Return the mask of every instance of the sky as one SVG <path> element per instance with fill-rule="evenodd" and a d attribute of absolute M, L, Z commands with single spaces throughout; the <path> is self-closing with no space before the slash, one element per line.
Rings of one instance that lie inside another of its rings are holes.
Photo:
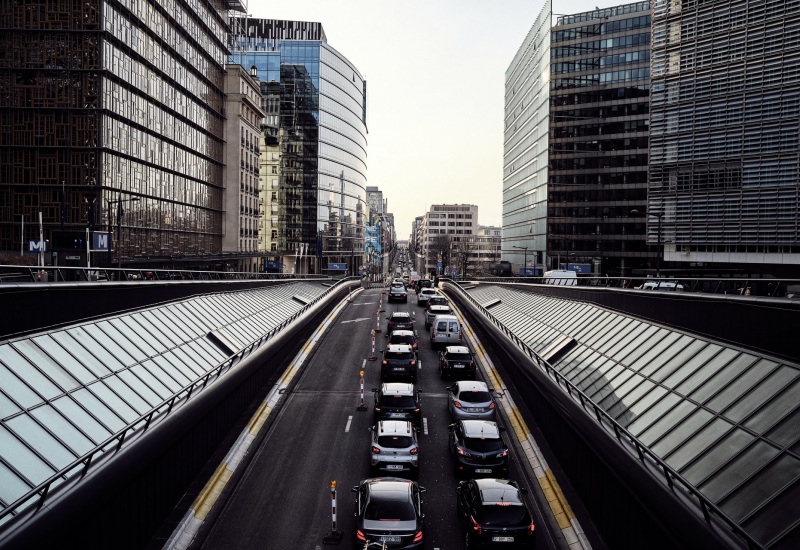
<path fill-rule="evenodd" d="M 505 72 L 545 3 L 541 0 L 297 0 L 284 2 L 249 0 L 248 10 L 252 17 L 322 22 L 329 44 L 355 65 L 367 81 L 368 185 L 379 187 L 388 201 L 388 211 L 394 213 L 397 239 L 408 239 L 414 218 L 423 215 L 432 204 L 477 204 L 480 225 L 501 225 L 504 97 Z M 553 0 L 553 13 L 572 14 L 628 3 L 623 1 Z"/>

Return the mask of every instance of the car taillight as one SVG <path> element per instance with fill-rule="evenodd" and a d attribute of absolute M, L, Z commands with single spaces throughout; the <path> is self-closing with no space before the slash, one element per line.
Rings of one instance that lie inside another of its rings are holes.
<path fill-rule="evenodd" d="M 457 448 L 457 452 L 463 456 L 470 457 L 471 455 L 471 454 L 462 448 L 458 447 Z"/>
<path fill-rule="evenodd" d="M 388 364 L 387 360 L 383 360 L 382 363 L 384 365 Z"/>
<path fill-rule="evenodd" d="M 358 540 L 362 541 L 366 541 L 365 535 L 364 534 L 361 530 L 357 530 L 356 537 L 357 535 Z"/>
<path fill-rule="evenodd" d="M 420 409 L 418 408 L 416 408 L 415 407 L 414 412 L 420 412 Z"/>
<path fill-rule="evenodd" d="M 529 535 L 533 535 L 535 528 L 534 524 L 532 523 L 531 523 L 528 528 L 528 533 Z"/>
<path fill-rule="evenodd" d="M 460 409 L 462 408 L 462 404 L 458 401 L 454 401 L 454 405 L 458 408 Z"/>
<path fill-rule="evenodd" d="M 371 449 L 373 454 L 379 454 L 381 452 L 380 449 L 374 446 Z"/>
<path fill-rule="evenodd" d="M 432 337 L 436 338 L 434 337 L 436 337 L 436 333 L 434 330 L 432 333 Z"/>
<path fill-rule="evenodd" d="M 418 344 L 416 342 L 413 344 L 413 348 L 416 349 L 418 348 Z"/>
<path fill-rule="evenodd" d="M 411 455 L 417 455 L 418 453 L 418 449 L 416 446 L 409 451 Z"/>
<path fill-rule="evenodd" d="M 444 363 L 444 367 L 447 367 L 445 368 L 449 367 L 449 362 L 445 360 Z"/>
<path fill-rule="evenodd" d="M 482 530 L 480 526 L 471 515 L 470 518 L 470 523 L 472 531 L 478 534 L 481 534 Z"/>
<path fill-rule="evenodd" d="M 381 410 L 381 408 L 377 407 L 375 407 L 375 411 L 377 412 L 380 412 Z"/>
<path fill-rule="evenodd" d="M 458 336 L 460 342 L 462 338 L 462 334 L 459 330 L 459 334 Z"/>
<path fill-rule="evenodd" d="M 412 360 L 410 364 L 412 365 L 416 365 L 416 360 Z"/>
<path fill-rule="evenodd" d="M 493 401 L 489 406 L 489 408 L 490 410 L 495 408 L 495 404 Z"/>
<path fill-rule="evenodd" d="M 413 540 L 413 542 L 418 542 L 422 540 L 423 536 L 423 535 L 422 531 L 419 531 L 415 536 Z"/>
<path fill-rule="evenodd" d="M 509 451 L 505 450 L 504 451 L 496 455 L 497 458 L 499 458 L 507 456 L 508 452 Z"/>

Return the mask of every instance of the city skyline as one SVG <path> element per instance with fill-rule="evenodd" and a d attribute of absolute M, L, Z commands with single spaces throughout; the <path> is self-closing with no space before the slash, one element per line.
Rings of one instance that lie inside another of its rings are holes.
<path fill-rule="evenodd" d="M 398 238 L 406 238 L 414 218 L 424 213 L 433 203 L 473 203 L 481 206 L 481 225 L 501 225 L 503 138 L 504 74 L 545 2 L 504 1 L 501 6 L 479 2 L 447 0 L 430 5 L 419 0 L 400 4 L 362 0 L 347 0 L 333 4 L 319 0 L 299 0 L 288 5 L 253 4 L 249 9 L 252 17 L 321 22 L 328 37 L 362 71 L 367 82 L 368 185 L 380 187 L 388 201 L 388 210 L 395 214 Z M 570 14 L 619 5 L 615 1 L 553 1 L 556 14 Z M 448 96 L 437 101 L 431 98 L 452 89 Z M 457 197 L 453 197 L 455 182 L 461 183 Z"/>

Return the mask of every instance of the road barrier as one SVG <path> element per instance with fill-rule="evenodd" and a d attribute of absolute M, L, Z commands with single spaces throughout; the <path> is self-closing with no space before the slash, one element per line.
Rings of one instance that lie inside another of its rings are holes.
<path fill-rule="evenodd" d="M 332 527 L 330 532 L 323 538 L 323 544 L 334 544 L 338 545 L 341 541 L 343 533 L 337 530 L 336 509 L 336 481 L 334 480 L 330 482 L 332 510 Z"/>

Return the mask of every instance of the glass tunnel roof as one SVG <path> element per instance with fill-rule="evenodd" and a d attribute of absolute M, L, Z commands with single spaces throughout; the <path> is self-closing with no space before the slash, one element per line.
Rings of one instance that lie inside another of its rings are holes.
<path fill-rule="evenodd" d="M 109 438 L 143 418 L 225 362 L 229 358 L 280 325 L 328 290 L 329 284 L 299 282 L 243 291 L 209 294 L 20 339 L 0 343 L 0 512 L 56 474 L 62 473 L 53 485 L 58 485 L 80 469 L 68 468 L 80 458 L 105 444 L 105 450 L 115 449 L 117 441 L 108 443 Z M 0 522 L 4 523 L 14 516 L 8 513 Z M 155 415 L 166 414 L 165 407 Z"/>
<path fill-rule="evenodd" d="M 800 548 L 800 367 L 673 330 L 581 302 L 555 298 L 492 285 L 479 285 L 466 291 L 503 324 L 713 502 L 762 545 L 771 548 Z"/>

